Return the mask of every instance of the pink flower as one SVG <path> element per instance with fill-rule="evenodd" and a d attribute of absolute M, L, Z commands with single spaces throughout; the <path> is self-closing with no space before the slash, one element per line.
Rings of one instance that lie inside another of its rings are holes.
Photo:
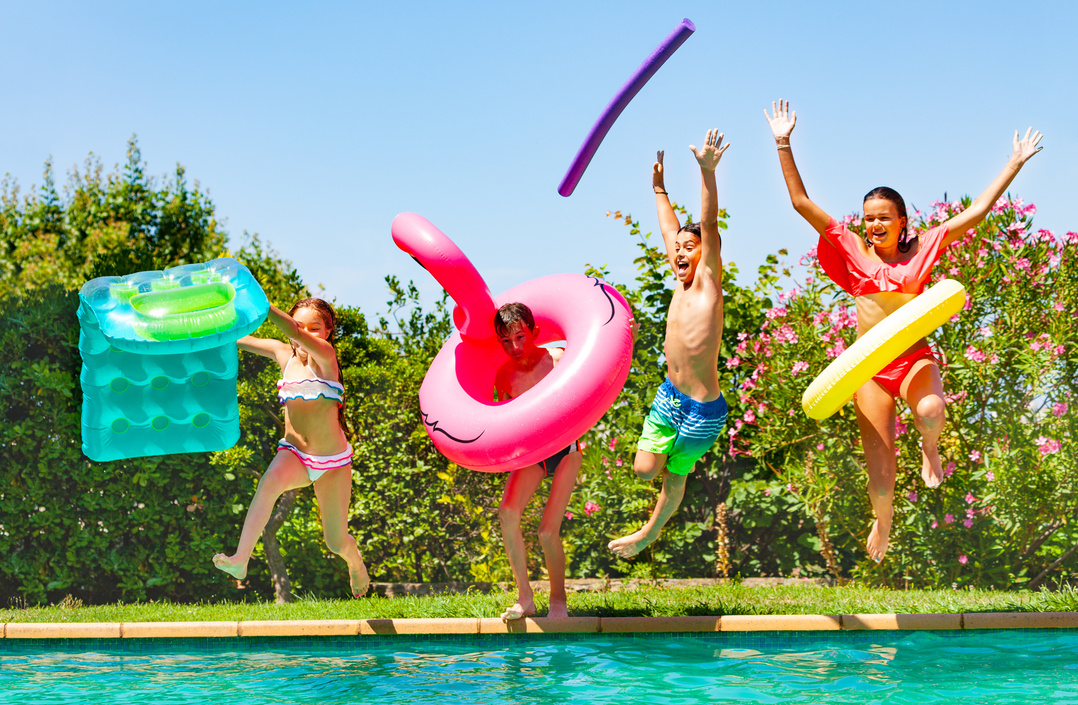
<path fill-rule="evenodd" d="M 733 368 L 738 366 L 741 362 L 738 357 L 732 357 L 727 359 L 726 364 L 726 368 Z"/>
<path fill-rule="evenodd" d="M 945 477 L 950 477 L 955 472 L 956 466 L 953 461 L 949 461 L 945 467 L 944 470 Z"/>
<path fill-rule="evenodd" d="M 574 518 L 574 514 L 570 511 L 566 511 L 565 516 L 566 519 L 571 520 Z"/>
<path fill-rule="evenodd" d="M 820 451 L 824 450 L 824 445 L 821 441 L 821 443 L 818 443 L 816 447 L 817 450 Z"/>
<path fill-rule="evenodd" d="M 791 369 L 791 374 L 796 376 L 799 373 L 809 368 L 809 364 L 807 362 L 798 360 L 800 361 L 795 362 Z"/>
<path fill-rule="evenodd" d="M 618 440 L 616 436 L 609 441 L 608 449 L 612 452 L 615 448 L 617 440 Z"/>
<path fill-rule="evenodd" d="M 1053 303 L 1053 309 L 1058 312 L 1062 312 L 1065 308 L 1062 302 L 1057 301 L 1054 305 Z"/>
<path fill-rule="evenodd" d="M 601 461 L 602 465 L 608 465 L 610 461 L 609 460 L 606 456 L 602 456 Z"/>
<path fill-rule="evenodd" d="M 961 554 L 958 559 L 960 563 L 964 565 L 968 563 L 968 558 L 965 554 Z"/>
<path fill-rule="evenodd" d="M 1043 457 L 1044 456 L 1057 453 L 1061 447 L 1059 441 L 1041 436 L 1033 441 L 1038 444 L 1038 448 Z"/>
<path fill-rule="evenodd" d="M 753 423 L 756 418 L 754 411 L 750 409 L 745 412 L 744 418 L 745 423 Z"/>
<path fill-rule="evenodd" d="M 908 430 L 908 428 L 906 424 L 896 417 L 895 422 L 895 435 L 898 436 L 904 435 Z"/>
<path fill-rule="evenodd" d="M 967 508 L 966 513 L 967 518 L 971 519 L 975 517 L 976 513 L 976 511 L 975 510 L 971 508 Z"/>
<path fill-rule="evenodd" d="M 907 495 L 908 500 L 913 503 L 916 503 L 918 500 L 918 494 L 914 491 L 910 491 Z"/>
<path fill-rule="evenodd" d="M 763 493 L 764 495 L 769 497 L 771 494 L 771 490 L 768 488 L 764 488 Z"/>
<path fill-rule="evenodd" d="M 930 528 L 934 529 L 938 528 L 938 521 L 934 520 L 930 526 Z"/>
<path fill-rule="evenodd" d="M 615 464 L 618 468 L 623 466 L 623 461 L 620 457 L 615 460 Z"/>
<path fill-rule="evenodd" d="M 973 524 L 973 523 L 972 519 L 967 519 L 962 522 L 965 527 L 967 528 L 971 528 Z"/>
<path fill-rule="evenodd" d="M 993 481 L 995 480 L 995 476 L 993 472 L 989 470 L 986 474 L 986 479 L 989 481 Z"/>
<path fill-rule="evenodd" d="M 965 357 L 975 362 L 983 362 L 986 358 L 984 352 L 979 350 L 970 344 L 965 351 Z"/>
<path fill-rule="evenodd" d="M 971 504 L 975 502 L 976 498 L 972 494 L 971 492 L 968 492 L 964 500 L 968 503 L 966 504 Z"/>
<path fill-rule="evenodd" d="M 591 501 L 587 501 L 584 506 L 585 513 L 589 516 L 599 510 L 600 506 L 595 503 Z"/>
<path fill-rule="evenodd" d="M 969 459 L 974 462 L 980 462 L 982 455 L 980 451 L 974 450 L 969 455 Z"/>
<path fill-rule="evenodd" d="M 783 317 L 787 315 L 787 309 L 783 307 L 775 307 L 768 310 L 765 314 L 766 319 L 771 320 Z"/>
<path fill-rule="evenodd" d="M 945 522 L 949 524 L 954 522 L 955 518 L 953 515 L 948 513 L 947 515 L 946 513 L 944 518 Z"/>
<path fill-rule="evenodd" d="M 796 488 L 791 484 L 793 483 L 788 483 L 786 487 L 787 491 L 792 493 L 796 491 Z"/>
<path fill-rule="evenodd" d="M 1064 402 L 1060 402 L 1053 405 L 1052 412 L 1057 418 L 1061 417 L 1067 412 L 1068 408 L 1068 404 Z"/>
<path fill-rule="evenodd" d="M 839 339 L 833 347 L 827 349 L 825 354 L 829 358 L 834 358 L 839 356 L 846 348 L 844 340 Z"/>

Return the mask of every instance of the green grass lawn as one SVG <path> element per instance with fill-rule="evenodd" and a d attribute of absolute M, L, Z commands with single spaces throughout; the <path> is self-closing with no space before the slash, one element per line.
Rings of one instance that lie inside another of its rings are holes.
<path fill-rule="evenodd" d="M 1069 588 L 1059 592 L 1001 592 L 982 590 L 896 590 L 850 586 L 842 587 L 795 586 L 753 587 L 731 584 L 718 586 L 681 588 L 642 586 L 620 591 L 570 593 L 569 600 L 570 616 L 665 616 L 698 615 L 904 613 L 1024 612 L 1078 611 L 1078 592 Z M 56 606 L 0 610 L 0 622 L 107 622 L 281 620 L 403 618 L 496 617 L 514 601 L 515 593 L 495 592 L 488 594 L 447 595 L 425 597 L 365 598 L 357 600 L 305 599 L 290 604 L 258 603 L 189 604 L 147 603 L 82 606 L 71 600 Z M 538 616 L 546 615 L 547 594 L 538 594 L 537 599 Z"/>

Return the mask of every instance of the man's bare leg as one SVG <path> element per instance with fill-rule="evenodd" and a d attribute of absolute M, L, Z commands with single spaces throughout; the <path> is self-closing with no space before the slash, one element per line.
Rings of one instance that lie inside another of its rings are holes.
<path fill-rule="evenodd" d="M 499 507 L 499 517 L 502 529 L 503 543 L 518 591 L 517 602 L 500 615 L 503 621 L 517 620 L 535 613 L 534 597 L 527 572 L 526 549 L 520 527 L 521 516 L 528 502 L 543 478 L 544 472 L 537 464 L 511 472 L 507 479 L 502 501 Z"/>
<path fill-rule="evenodd" d="M 539 528 L 539 539 L 544 553 L 550 585 L 550 608 L 547 616 L 551 618 L 568 618 L 567 599 L 565 587 L 565 558 L 560 529 L 582 462 L 582 454 L 578 451 L 573 451 L 561 460 L 552 480 L 550 493 Z"/>
<path fill-rule="evenodd" d="M 663 470 L 663 485 L 655 508 L 648 522 L 637 532 L 610 542 L 608 548 L 623 558 L 630 558 L 638 554 L 658 537 L 661 530 L 679 506 L 684 496 L 687 475 L 679 475 Z"/>

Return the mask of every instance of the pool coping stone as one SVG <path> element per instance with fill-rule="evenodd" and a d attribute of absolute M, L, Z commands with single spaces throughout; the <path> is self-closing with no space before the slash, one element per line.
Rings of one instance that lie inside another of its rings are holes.
<path fill-rule="evenodd" d="M 507 623 L 498 618 L 363 619 L 355 620 L 262 620 L 207 622 L 97 622 L 45 623 L 15 622 L 0 623 L 0 639 L 102 639 L 317 636 L 448 635 L 607 633 L 684 633 L 778 631 L 787 632 L 877 630 L 998 630 L 1042 628 L 1078 629 L 1078 612 L 1044 613 L 866 614 L 826 615 L 746 615 L 647 617 L 574 617 L 564 618 L 530 617 Z"/>

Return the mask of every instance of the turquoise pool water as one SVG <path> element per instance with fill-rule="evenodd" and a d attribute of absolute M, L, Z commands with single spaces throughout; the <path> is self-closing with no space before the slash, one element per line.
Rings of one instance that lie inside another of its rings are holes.
<path fill-rule="evenodd" d="M 452 703 L 822 703 L 1078 703 L 1078 630 L 1023 630 L 1017 631 L 627 635 L 400 637 L 179 640 L 72 640 L 63 642 L 0 640 L 0 703 L 425 703 L 429 705 Z"/>

